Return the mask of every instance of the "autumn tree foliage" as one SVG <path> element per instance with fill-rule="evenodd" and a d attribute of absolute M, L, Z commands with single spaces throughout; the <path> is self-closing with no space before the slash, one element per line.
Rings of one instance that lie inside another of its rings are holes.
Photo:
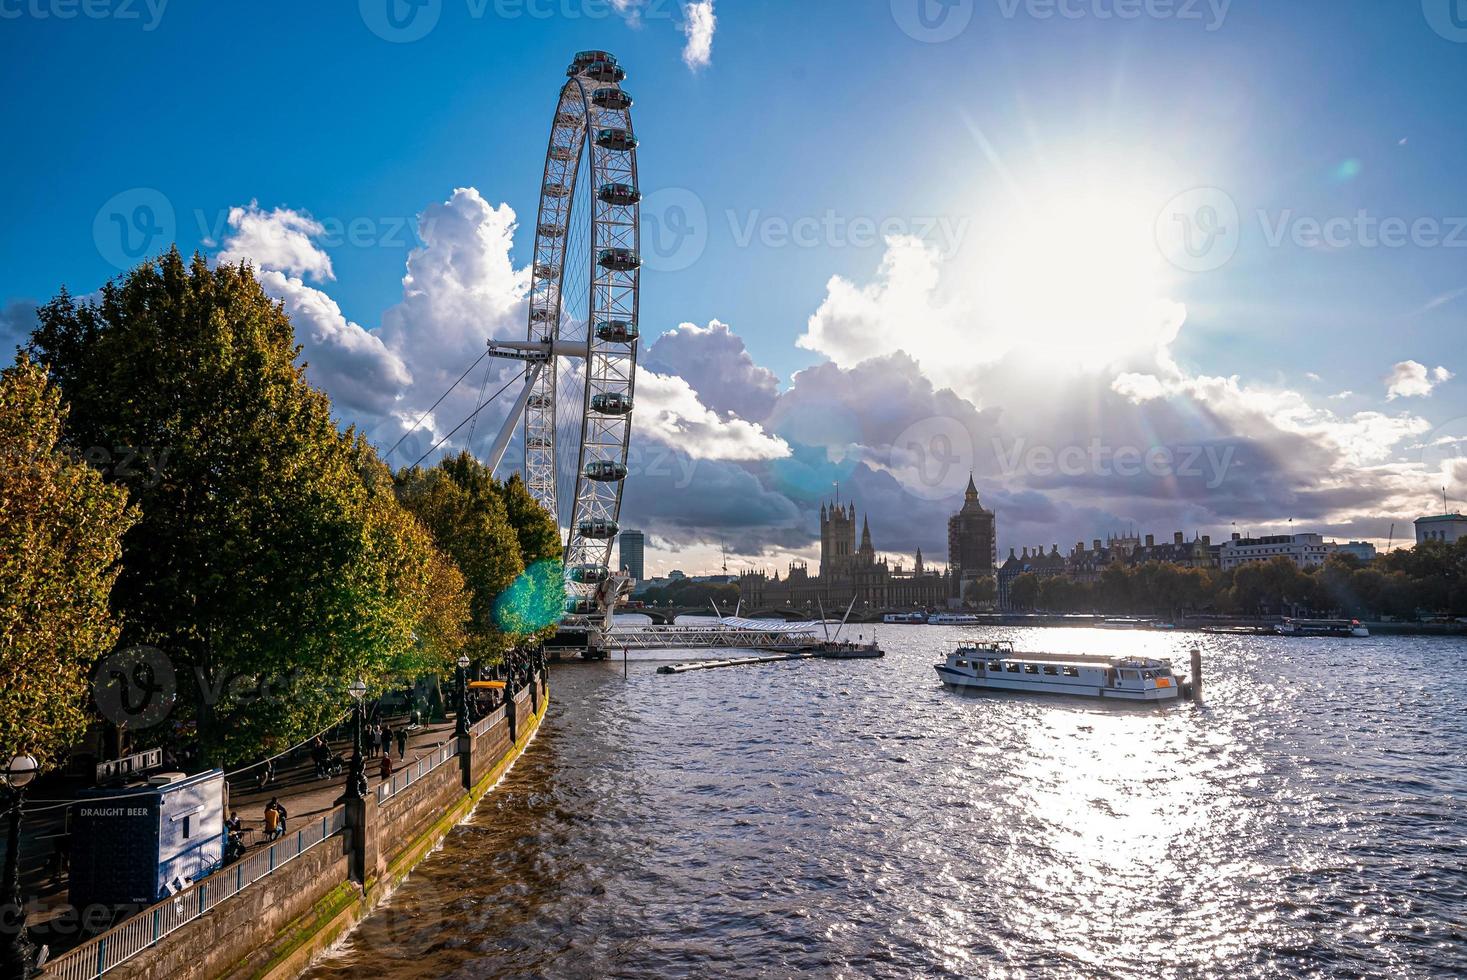
<path fill-rule="evenodd" d="M 0 375 L 0 759 L 27 749 L 45 764 L 53 762 L 81 736 L 87 724 L 88 677 L 94 663 L 114 647 L 119 625 L 109 609 L 109 596 L 118 573 L 122 537 L 137 517 L 127 506 L 125 489 L 107 484 L 99 472 L 60 445 L 66 411 L 43 369 L 23 355 Z"/>

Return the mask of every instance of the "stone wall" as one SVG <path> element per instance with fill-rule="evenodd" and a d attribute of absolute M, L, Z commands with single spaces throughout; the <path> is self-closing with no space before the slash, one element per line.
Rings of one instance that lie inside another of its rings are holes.
<path fill-rule="evenodd" d="M 507 718 L 502 716 L 479 736 L 460 740 L 458 759 L 449 760 L 379 805 L 375 793 L 347 807 L 348 830 L 325 840 L 106 973 L 108 980 L 242 980 L 246 978 L 276 980 L 298 976 L 316 954 L 332 945 L 375 906 L 454 825 L 468 815 L 481 796 L 514 761 L 536 731 L 547 707 L 546 687 L 536 681 L 536 696 L 541 712 L 534 713 L 529 690 L 517 692 L 517 739 L 511 742 Z"/>

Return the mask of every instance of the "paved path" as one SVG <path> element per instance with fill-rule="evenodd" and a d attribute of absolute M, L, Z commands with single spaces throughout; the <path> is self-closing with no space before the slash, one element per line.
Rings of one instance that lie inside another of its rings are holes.
<path fill-rule="evenodd" d="M 287 830 L 299 827 L 301 822 L 335 809 L 344 794 L 346 775 L 325 779 L 315 777 L 307 746 L 277 761 L 275 779 L 269 786 L 258 787 L 259 769 L 230 777 L 225 814 L 233 810 L 239 813 L 245 829 L 246 854 L 262 845 L 265 806 L 272 797 L 277 797 L 288 813 Z M 51 856 L 56 838 L 64 832 L 65 808 L 44 810 L 26 819 L 21 852 L 21 889 L 26 901 L 28 924 L 36 933 L 37 942 L 50 944 L 53 957 L 77 944 L 81 937 L 64 924 L 70 909 L 67 899 L 68 874 L 52 875 Z M 422 726 L 410 732 L 406 753 L 400 758 L 394 738 L 392 757 L 394 773 L 452 738 L 455 726 L 452 718 L 446 721 Z M 380 755 L 365 758 L 370 792 L 380 784 Z M 349 725 L 344 726 L 348 737 L 330 740 L 331 748 L 349 761 L 351 754 Z M 66 799 L 82 782 L 75 780 L 54 787 Z M 388 719 L 394 731 L 407 722 L 405 716 Z M 36 808 L 48 805 L 37 800 Z"/>

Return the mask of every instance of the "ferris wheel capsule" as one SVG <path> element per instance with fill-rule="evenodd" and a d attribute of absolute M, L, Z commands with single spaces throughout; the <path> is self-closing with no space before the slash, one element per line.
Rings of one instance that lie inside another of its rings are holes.
<path fill-rule="evenodd" d="M 627 72 L 613 61 L 603 61 L 591 62 L 581 71 L 585 76 L 599 82 L 614 83 L 619 83 L 625 80 Z"/>
<path fill-rule="evenodd" d="M 638 269 L 642 263 L 635 250 L 624 248 L 610 248 L 601 250 L 598 257 L 598 262 L 603 268 L 619 272 L 629 272 Z"/>
<path fill-rule="evenodd" d="M 604 185 L 598 190 L 598 197 L 602 202 L 616 206 L 626 207 L 638 204 L 641 200 L 640 191 L 632 185 L 617 182 Z"/>
<path fill-rule="evenodd" d="M 577 528 L 579 534 L 585 538 L 598 539 L 608 539 L 613 538 L 617 535 L 619 528 L 616 521 L 605 519 L 598 518 L 582 520 L 578 523 Z"/>
<path fill-rule="evenodd" d="M 597 132 L 596 143 L 600 148 L 616 151 L 625 151 L 636 148 L 638 144 L 637 138 L 627 130 L 622 128 L 606 128 Z"/>
<path fill-rule="evenodd" d="M 571 581 L 580 584 L 599 584 L 607 580 L 611 574 L 610 570 L 604 565 L 592 563 L 588 563 L 573 566 L 566 571 Z"/>
<path fill-rule="evenodd" d="M 592 94 L 592 103 L 599 108 L 617 111 L 624 111 L 632 107 L 633 101 L 631 95 L 622 89 L 611 87 L 603 87 L 595 90 Z"/>
<path fill-rule="evenodd" d="M 620 416 L 629 414 L 632 410 L 632 400 L 630 396 L 621 392 L 599 393 L 591 398 L 591 409 L 599 414 Z"/>
<path fill-rule="evenodd" d="M 624 463 L 607 460 L 596 460 L 586 464 L 584 473 L 587 479 L 598 482 L 617 482 L 625 479 L 628 474 L 628 468 Z"/>
<path fill-rule="evenodd" d="M 600 322 L 596 328 L 596 336 L 600 341 L 614 343 L 629 343 L 634 341 L 640 336 L 636 323 L 624 320 L 609 320 Z"/>

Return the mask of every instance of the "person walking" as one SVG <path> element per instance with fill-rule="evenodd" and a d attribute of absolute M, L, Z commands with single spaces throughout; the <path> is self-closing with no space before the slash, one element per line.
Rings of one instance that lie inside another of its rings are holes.
<path fill-rule="evenodd" d="M 388 783 L 393 775 L 393 767 L 389 750 L 383 754 L 380 765 L 379 776 L 383 783 Z"/>
<path fill-rule="evenodd" d="M 396 733 L 396 738 L 400 760 L 404 759 L 408 739 L 406 727 L 400 727 Z"/>
<path fill-rule="evenodd" d="M 380 735 L 380 743 L 382 754 L 386 756 L 390 755 L 393 741 L 393 735 L 391 727 L 385 723 L 381 726 Z"/>
<path fill-rule="evenodd" d="M 267 840 L 275 840 L 286 832 L 286 820 L 288 815 L 286 810 L 276 797 L 272 797 L 264 811 L 265 834 Z"/>

